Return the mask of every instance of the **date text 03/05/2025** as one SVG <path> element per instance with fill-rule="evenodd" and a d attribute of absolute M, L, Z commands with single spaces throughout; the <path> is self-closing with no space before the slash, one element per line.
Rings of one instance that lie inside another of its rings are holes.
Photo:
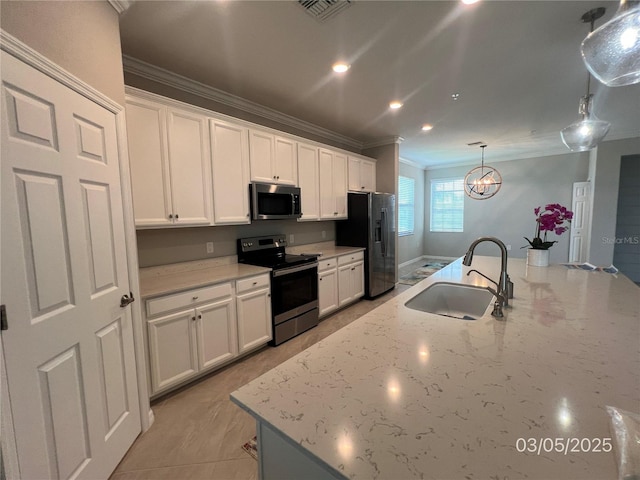
<path fill-rule="evenodd" d="M 535 437 L 523 438 L 521 437 L 516 440 L 516 449 L 518 453 L 529 453 L 538 455 L 555 452 L 565 455 L 572 453 L 607 453 L 612 451 L 612 438 L 594 438 L 558 437 L 554 438 L 548 437 Z"/>

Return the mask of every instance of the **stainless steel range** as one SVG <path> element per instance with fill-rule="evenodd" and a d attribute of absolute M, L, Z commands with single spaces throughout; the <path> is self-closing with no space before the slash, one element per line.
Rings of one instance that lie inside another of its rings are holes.
<path fill-rule="evenodd" d="M 285 254 L 286 240 L 285 234 L 237 239 L 238 262 L 271 268 L 271 298 L 273 329 L 273 345 L 278 345 L 313 327 L 318 324 L 318 290 L 317 271 L 318 263 L 317 256 Z"/>

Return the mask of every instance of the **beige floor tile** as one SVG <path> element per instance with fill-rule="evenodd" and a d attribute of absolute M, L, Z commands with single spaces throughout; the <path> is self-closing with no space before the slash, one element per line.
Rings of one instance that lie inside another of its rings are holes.
<path fill-rule="evenodd" d="M 394 290 L 372 301 L 363 300 L 326 318 L 315 328 L 275 348 L 267 347 L 245 358 L 153 403 L 152 407 L 155 417 L 154 425 L 136 440 L 112 476 L 111 480 L 191 479 L 228 480 L 257 478 L 257 462 L 240 447 L 255 434 L 255 422 L 253 418 L 230 401 L 230 393 L 348 324 L 409 287 L 405 285 L 398 285 Z"/>

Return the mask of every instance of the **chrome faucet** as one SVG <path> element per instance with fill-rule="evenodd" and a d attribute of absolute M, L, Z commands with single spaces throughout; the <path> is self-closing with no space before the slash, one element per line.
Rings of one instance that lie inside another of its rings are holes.
<path fill-rule="evenodd" d="M 485 275 L 474 269 L 467 273 L 468 276 L 471 272 L 476 272 L 496 285 L 496 291 L 490 288 L 488 289 L 495 295 L 497 299 L 492 315 L 502 317 L 502 306 L 508 306 L 508 299 L 513 297 L 513 284 L 510 280 L 507 270 L 507 251 L 506 247 L 502 241 L 495 237 L 480 237 L 471 244 L 463 259 L 463 265 L 470 266 L 472 262 L 474 250 L 478 244 L 487 241 L 494 243 L 501 249 L 501 270 L 499 282 L 496 282 L 490 279 Z"/>

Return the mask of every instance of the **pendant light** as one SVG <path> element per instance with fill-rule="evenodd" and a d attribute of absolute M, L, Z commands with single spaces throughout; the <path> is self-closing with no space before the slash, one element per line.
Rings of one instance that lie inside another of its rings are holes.
<path fill-rule="evenodd" d="M 640 1 L 621 0 L 618 10 L 612 19 L 588 35 L 581 44 L 582 57 L 587 67 L 594 77 L 604 84 L 611 87 L 630 85 L 640 82 Z"/>
<path fill-rule="evenodd" d="M 484 200 L 492 197 L 500 190 L 502 183 L 502 178 L 499 172 L 493 167 L 484 165 L 484 149 L 488 145 L 484 144 L 479 146 L 482 150 L 482 158 L 480 167 L 476 167 L 469 171 L 465 177 L 464 182 L 464 186 L 466 195 L 475 200 Z"/>
<path fill-rule="evenodd" d="M 579 109 L 580 119 L 562 130 L 561 137 L 565 145 L 572 151 L 585 151 L 593 149 L 607 134 L 610 127 L 610 123 L 599 119 L 592 113 L 592 104 L 593 94 L 590 94 L 590 85 L 591 75 L 587 72 L 587 91 L 585 96 L 581 97 L 579 105 Z M 600 7 L 586 12 L 582 17 L 582 21 L 586 23 L 591 22 L 591 32 L 593 32 L 594 21 L 604 14 L 606 8 Z"/>

